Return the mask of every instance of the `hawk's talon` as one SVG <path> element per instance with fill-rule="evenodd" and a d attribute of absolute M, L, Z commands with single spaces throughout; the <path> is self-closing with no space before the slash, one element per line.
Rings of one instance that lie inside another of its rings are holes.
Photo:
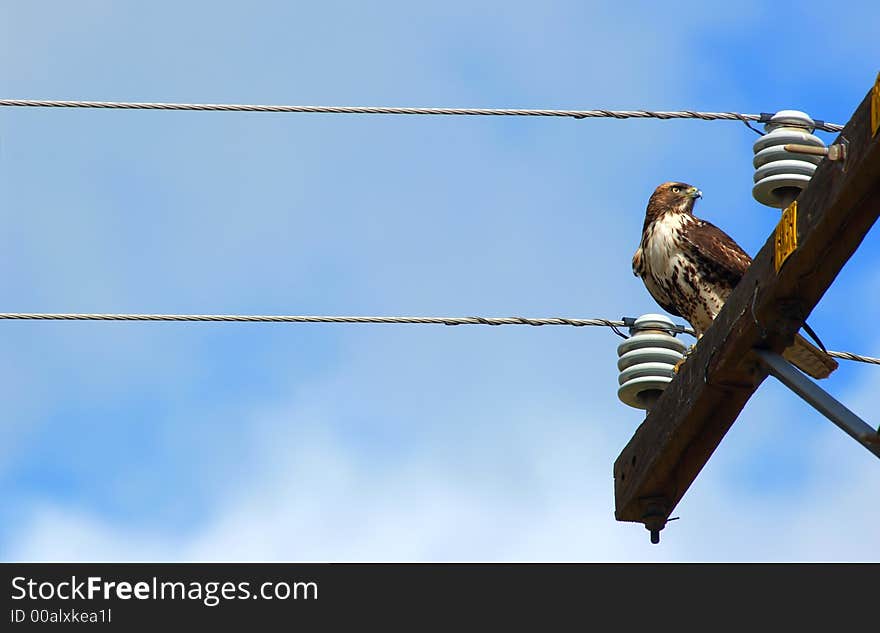
<path fill-rule="evenodd" d="M 682 365 L 684 364 L 688 357 L 695 349 L 695 345 L 691 345 L 683 354 L 682 358 L 673 366 L 673 373 L 678 374 Z"/>

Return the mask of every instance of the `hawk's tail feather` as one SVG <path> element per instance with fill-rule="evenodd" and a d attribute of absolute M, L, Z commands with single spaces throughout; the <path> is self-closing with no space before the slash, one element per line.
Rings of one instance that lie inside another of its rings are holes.
<path fill-rule="evenodd" d="M 811 377 L 818 379 L 826 378 L 838 367 L 838 363 L 825 352 L 810 343 L 798 333 L 793 345 L 784 350 L 783 357 Z"/>

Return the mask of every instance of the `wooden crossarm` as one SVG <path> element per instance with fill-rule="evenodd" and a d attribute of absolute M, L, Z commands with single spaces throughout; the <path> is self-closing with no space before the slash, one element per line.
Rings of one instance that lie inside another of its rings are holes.
<path fill-rule="evenodd" d="M 806 189 L 797 197 L 797 247 L 777 273 L 774 266 L 774 236 L 771 235 L 709 329 L 617 459 L 614 466 L 616 520 L 642 522 L 651 530 L 661 530 L 670 512 L 676 506 L 766 375 L 751 350 L 761 347 L 779 352 L 792 343 L 792 339 L 880 215 L 880 133 L 871 133 L 871 95 L 870 91 L 836 141 L 846 144 L 846 161 L 822 161 Z"/>

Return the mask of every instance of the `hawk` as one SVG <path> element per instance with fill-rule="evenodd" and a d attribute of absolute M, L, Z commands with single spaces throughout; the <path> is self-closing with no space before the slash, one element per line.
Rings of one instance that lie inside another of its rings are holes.
<path fill-rule="evenodd" d="M 731 237 L 712 224 L 693 215 L 694 202 L 703 195 L 696 187 L 680 182 L 668 182 L 657 187 L 648 202 L 640 245 L 631 261 L 634 274 L 642 279 L 650 294 L 665 311 L 689 321 L 699 339 L 709 327 L 751 263 L 751 258 Z M 834 359 L 798 334 L 793 345 L 784 351 L 783 357 L 813 378 L 825 378 L 838 366 Z"/>

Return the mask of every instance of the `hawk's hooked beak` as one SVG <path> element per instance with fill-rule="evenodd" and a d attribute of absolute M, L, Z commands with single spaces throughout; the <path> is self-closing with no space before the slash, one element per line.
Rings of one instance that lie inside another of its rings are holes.
<path fill-rule="evenodd" d="M 690 187 L 686 192 L 688 196 L 695 199 L 697 198 L 701 198 L 702 196 L 702 192 L 698 189 L 695 187 Z"/>

